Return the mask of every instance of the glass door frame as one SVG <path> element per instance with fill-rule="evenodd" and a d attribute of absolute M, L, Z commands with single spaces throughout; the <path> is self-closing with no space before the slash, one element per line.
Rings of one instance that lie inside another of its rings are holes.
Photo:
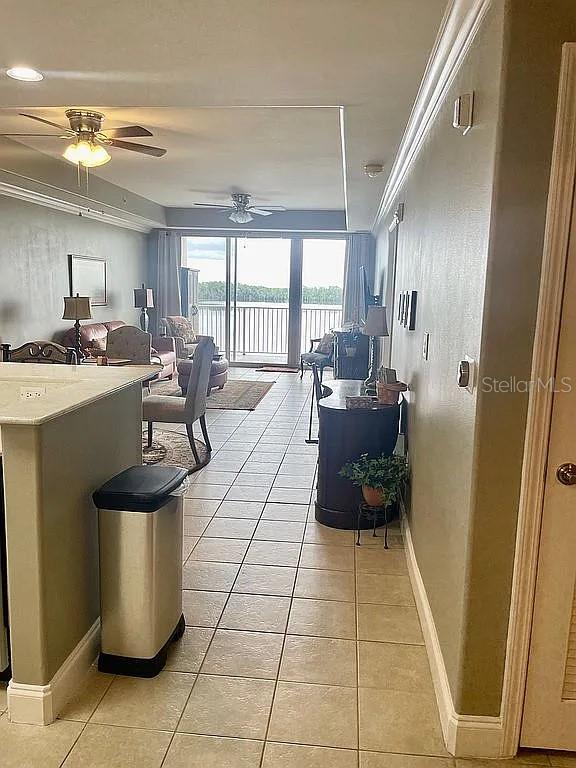
<path fill-rule="evenodd" d="M 238 240 L 244 238 L 290 239 L 288 306 L 287 358 L 286 362 L 278 363 L 278 367 L 294 368 L 299 366 L 301 350 L 301 334 L 303 290 L 302 281 L 304 240 L 316 239 L 337 240 L 348 240 L 348 234 L 337 232 L 316 233 L 312 232 L 284 233 L 280 234 L 272 232 L 259 231 L 258 233 L 237 231 L 232 233 L 220 230 L 202 231 L 181 231 L 181 238 L 222 237 L 225 241 L 225 344 L 224 355 L 236 367 L 253 367 L 259 363 L 252 361 L 248 362 L 232 359 L 233 352 L 235 355 L 236 333 L 237 278 L 238 252 Z"/>

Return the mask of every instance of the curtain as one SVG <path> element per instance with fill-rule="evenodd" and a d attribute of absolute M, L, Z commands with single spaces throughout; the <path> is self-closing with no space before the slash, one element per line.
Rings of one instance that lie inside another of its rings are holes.
<path fill-rule="evenodd" d="M 161 331 L 160 324 L 163 317 L 181 314 L 180 281 L 181 253 L 181 234 L 165 230 L 155 230 L 150 237 L 150 256 L 152 281 L 154 288 L 155 316 L 155 330 L 157 334 Z"/>
<path fill-rule="evenodd" d="M 375 240 L 371 233 L 356 233 L 349 236 L 346 247 L 344 277 L 343 306 L 343 323 L 352 323 L 359 324 L 364 314 L 364 298 L 363 287 L 360 277 L 360 267 L 364 266 L 371 287 L 373 283 L 375 264 Z"/>

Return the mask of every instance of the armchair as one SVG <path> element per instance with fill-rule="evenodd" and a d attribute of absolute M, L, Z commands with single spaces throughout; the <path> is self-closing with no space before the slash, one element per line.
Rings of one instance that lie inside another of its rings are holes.
<path fill-rule="evenodd" d="M 305 365 L 311 366 L 316 366 L 319 372 L 321 382 L 323 375 L 323 371 L 325 367 L 333 367 L 334 343 L 334 334 L 331 332 L 325 334 L 322 338 L 311 339 L 309 351 L 301 354 L 300 361 L 300 377 L 303 378 L 304 368 Z M 314 350 L 314 344 L 318 345 Z"/>

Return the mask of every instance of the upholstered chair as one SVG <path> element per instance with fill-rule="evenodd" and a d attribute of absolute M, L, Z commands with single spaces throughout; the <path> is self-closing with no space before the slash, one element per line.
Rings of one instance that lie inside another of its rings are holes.
<path fill-rule="evenodd" d="M 134 364 L 150 364 L 152 356 L 152 339 L 151 334 L 133 326 L 124 325 L 108 332 L 106 347 L 106 353 L 107 357 L 114 359 L 124 358 L 130 360 Z"/>
<path fill-rule="evenodd" d="M 207 390 L 209 382 L 212 361 L 215 349 L 213 340 L 208 336 L 200 340 L 195 351 L 188 384 L 186 397 L 181 397 L 166 395 L 149 395 L 143 399 L 143 420 L 148 422 L 148 445 L 152 446 L 153 428 L 153 422 L 168 423 L 180 423 L 185 424 L 190 445 L 196 464 L 194 472 L 209 462 L 211 448 L 205 420 Z M 199 420 L 206 447 L 208 456 L 207 460 L 201 462 L 194 440 L 193 424 Z"/>

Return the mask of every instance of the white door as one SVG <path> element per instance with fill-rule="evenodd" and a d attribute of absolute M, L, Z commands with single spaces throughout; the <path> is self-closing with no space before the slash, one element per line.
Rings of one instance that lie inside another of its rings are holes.
<path fill-rule="evenodd" d="M 574 196 L 567 203 L 568 211 L 572 205 L 566 276 L 562 308 L 548 456 L 532 631 L 524 712 L 521 735 L 521 746 L 576 751 L 576 206 Z M 572 105 L 576 108 L 576 76 L 572 84 Z"/>

